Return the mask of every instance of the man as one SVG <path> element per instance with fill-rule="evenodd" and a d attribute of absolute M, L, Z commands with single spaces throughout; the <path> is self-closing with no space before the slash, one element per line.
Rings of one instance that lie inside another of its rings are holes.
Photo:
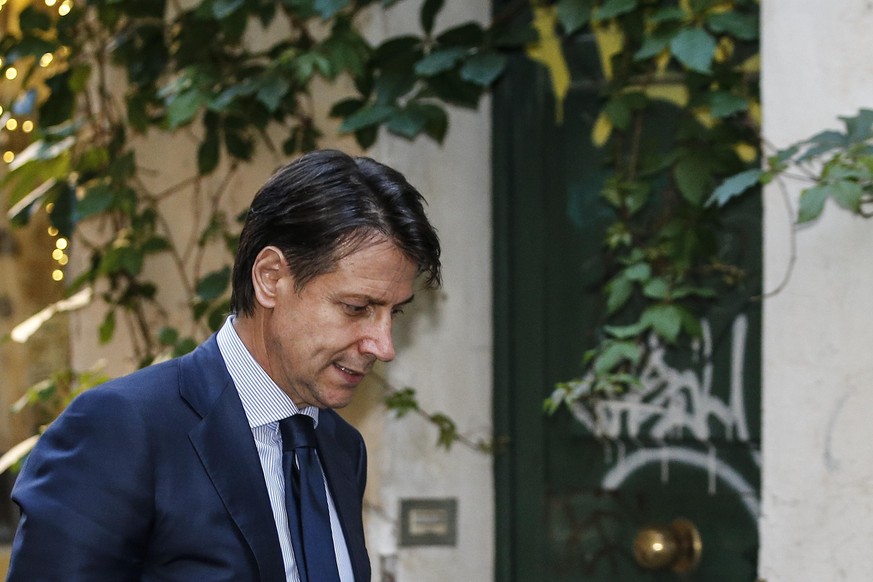
<path fill-rule="evenodd" d="M 319 151 L 304 156 L 276 173 L 256 194 L 243 229 L 232 278 L 232 314 L 221 330 L 188 355 L 141 370 L 84 393 L 46 431 L 25 464 L 11 495 L 22 510 L 8 581 L 296 581 L 370 581 L 370 571 L 362 525 L 362 500 L 366 478 L 366 451 L 361 435 L 332 410 L 345 406 L 375 362 L 393 359 L 392 320 L 413 298 L 414 281 L 422 274 L 430 287 L 440 285 L 439 240 L 424 214 L 421 195 L 397 172 L 368 158 L 353 158 L 336 151 Z M 307 501 L 303 489 L 327 503 L 318 528 L 310 526 L 317 503 Z M 315 441 L 297 446 L 296 425 L 310 432 L 315 424 Z"/>

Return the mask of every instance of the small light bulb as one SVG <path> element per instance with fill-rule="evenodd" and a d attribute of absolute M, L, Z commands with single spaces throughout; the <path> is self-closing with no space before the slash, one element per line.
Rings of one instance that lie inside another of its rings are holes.
<path fill-rule="evenodd" d="M 62 250 L 66 249 L 68 245 L 68 242 L 66 238 L 61 237 L 56 240 L 56 248 Z"/>
<path fill-rule="evenodd" d="M 69 257 L 65 254 L 61 254 L 63 255 L 56 261 L 62 266 L 67 265 L 69 261 Z"/>
<path fill-rule="evenodd" d="M 58 231 L 59 232 L 57 228 L 53 226 L 49 226 L 51 227 L 48 227 L 48 234 L 53 237 L 58 235 Z"/>
<path fill-rule="evenodd" d="M 63 271 L 59 269 L 55 269 L 52 273 L 52 279 L 55 281 L 61 281 L 64 277 Z"/>
<path fill-rule="evenodd" d="M 55 248 L 52 252 L 52 258 L 57 261 L 59 261 L 62 256 L 64 256 L 64 254 L 63 250 Z"/>
<path fill-rule="evenodd" d="M 8 80 L 13 80 L 17 77 L 18 73 L 17 69 L 14 67 L 10 67 L 6 70 L 5 75 Z"/>
<path fill-rule="evenodd" d="M 14 152 L 7 150 L 3 155 L 3 161 L 7 163 L 11 163 L 15 158 L 15 156 Z"/>
<path fill-rule="evenodd" d="M 29 120 L 25 120 L 22 124 L 21 127 L 22 131 L 26 133 L 30 133 L 34 129 L 34 125 L 33 121 Z"/>
<path fill-rule="evenodd" d="M 48 202 L 50 203 L 47 203 L 45 208 L 47 213 L 52 213 L 54 208 L 54 203 L 52 202 Z M 57 234 L 57 230 L 55 228 L 55 235 Z"/>
<path fill-rule="evenodd" d="M 45 2 L 46 6 L 51 7 L 55 5 L 57 0 L 45 0 Z"/>
<path fill-rule="evenodd" d="M 18 128 L 18 124 L 17 120 L 13 118 L 9 118 L 6 123 L 6 129 L 10 131 L 14 131 Z"/>
<path fill-rule="evenodd" d="M 46 67 L 52 62 L 54 57 L 51 53 L 46 53 L 42 55 L 42 56 L 39 63 L 41 67 L 45 68 Z"/>

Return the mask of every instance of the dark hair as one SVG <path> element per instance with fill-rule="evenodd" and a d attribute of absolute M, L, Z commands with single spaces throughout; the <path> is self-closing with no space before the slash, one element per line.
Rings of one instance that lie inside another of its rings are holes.
<path fill-rule="evenodd" d="M 306 154 L 277 171 L 260 189 L 252 202 L 241 234 L 232 276 L 231 308 L 234 312 L 249 315 L 254 311 L 254 292 L 252 282 L 252 270 L 256 256 L 266 246 L 274 245 L 281 250 L 294 276 L 298 291 L 317 276 L 332 271 L 339 260 L 381 235 L 387 237 L 417 266 L 419 274 L 426 274 L 425 284 L 434 288 L 441 285 L 440 244 L 435 230 L 428 221 L 423 208 L 424 198 L 400 173 L 367 157 L 352 157 L 337 150 L 320 150 Z"/>

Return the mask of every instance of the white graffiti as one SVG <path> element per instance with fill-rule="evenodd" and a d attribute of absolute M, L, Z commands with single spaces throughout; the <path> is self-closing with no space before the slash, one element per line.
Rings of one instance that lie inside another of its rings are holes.
<path fill-rule="evenodd" d="M 649 358 L 641 376 L 642 387 L 616 399 L 601 400 L 592 409 L 576 401 L 570 402 L 570 409 L 576 419 L 594 434 L 610 439 L 625 437 L 632 439 L 644 438 L 665 441 L 682 436 L 687 429 L 696 440 L 707 441 L 713 436 L 711 429 L 714 423 L 720 424 L 728 440 L 749 441 L 749 431 L 745 411 L 743 373 L 748 323 L 746 316 L 740 314 L 732 324 L 730 395 L 727 403 L 712 393 L 713 372 L 711 331 L 708 322 L 703 323 L 702 345 L 699 351 L 704 363 L 703 368 L 699 375 L 692 370 L 679 370 L 672 367 L 665 361 L 666 351 L 663 345 L 652 344 Z"/>
<path fill-rule="evenodd" d="M 668 483 L 670 463 L 699 468 L 709 474 L 708 492 L 715 495 L 718 482 L 735 492 L 752 518 L 759 517 L 759 503 L 756 489 L 741 473 L 717 456 L 717 449 L 710 441 L 714 426 L 720 425 L 722 429 L 717 436 L 748 443 L 750 437 L 745 408 L 743 377 L 748 323 L 746 316 L 740 315 L 733 321 L 730 364 L 730 388 L 727 402 L 712 393 L 713 374 L 711 329 L 707 321 L 703 323 L 702 343 L 698 355 L 704 363 L 701 372 L 673 368 L 665 361 L 666 351 L 662 345 L 652 344 L 649 360 L 641 376 L 642 388 L 618 399 L 599 401 L 593 410 L 573 401 L 570 407 L 574 417 L 589 430 L 603 439 L 606 461 L 611 464 L 613 447 L 617 453 L 617 459 L 601 480 L 601 486 L 608 491 L 618 489 L 631 475 L 647 466 L 659 463 L 662 482 Z M 637 449 L 626 455 L 624 442 L 644 438 L 658 442 L 660 446 Z M 688 436 L 706 444 L 708 453 L 690 447 L 669 444 L 670 440 Z M 750 447 L 751 460 L 760 467 L 760 454 Z"/>
<path fill-rule="evenodd" d="M 620 488 L 624 481 L 634 473 L 648 465 L 660 463 L 664 469 L 672 462 L 699 468 L 708 472 L 710 476 L 710 493 L 714 495 L 716 479 L 720 480 L 730 489 L 737 494 L 746 509 L 753 518 L 758 519 L 760 508 L 756 489 L 737 471 L 724 461 L 716 458 L 714 454 L 706 454 L 702 452 L 682 447 L 665 446 L 655 449 L 651 448 L 636 450 L 618 463 L 605 474 L 601 482 L 602 489 L 613 490 Z"/>

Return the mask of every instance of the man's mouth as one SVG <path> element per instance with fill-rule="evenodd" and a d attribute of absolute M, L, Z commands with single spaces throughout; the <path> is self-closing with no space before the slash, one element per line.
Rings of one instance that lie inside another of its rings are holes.
<path fill-rule="evenodd" d="M 364 376 L 366 373 L 366 371 L 358 371 L 341 365 L 337 363 L 333 364 L 341 371 L 349 375 L 354 376 Z"/>

